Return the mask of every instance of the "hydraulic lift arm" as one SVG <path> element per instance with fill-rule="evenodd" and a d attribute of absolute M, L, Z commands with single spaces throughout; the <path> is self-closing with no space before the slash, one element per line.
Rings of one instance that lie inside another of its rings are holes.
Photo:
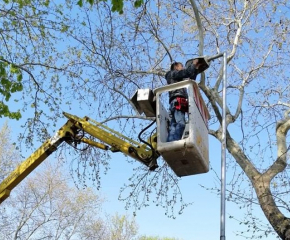
<path fill-rule="evenodd" d="M 128 156 L 133 158 L 147 166 L 151 170 L 155 170 L 158 166 L 155 160 L 160 156 L 156 150 L 156 135 L 153 135 L 148 141 L 141 144 L 111 129 L 104 125 L 94 121 L 87 117 L 81 118 L 67 113 L 63 113 L 69 120 L 57 131 L 55 135 L 44 143 L 32 154 L 23 162 L 6 178 L 0 183 L 0 205 L 10 194 L 11 190 L 15 187 L 40 164 L 53 152 L 57 149 L 60 144 L 65 141 L 69 144 L 78 144 L 82 142 L 104 150 L 109 150 L 113 152 L 121 152 Z M 101 143 L 85 137 L 86 134 L 99 140 L 103 143 Z"/>

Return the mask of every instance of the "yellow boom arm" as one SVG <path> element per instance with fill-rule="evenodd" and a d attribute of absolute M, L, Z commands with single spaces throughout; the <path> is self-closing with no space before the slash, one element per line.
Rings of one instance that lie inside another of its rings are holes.
<path fill-rule="evenodd" d="M 141 144 L 111 129 L 106 126 L 92 120 L 87 117 L 81 118 L 67 113 L 63 113 L 69 120 L 57 131 L 55 135 L 44 143 L 31 155 L 23 162 L 5 179 L 0 183 L 0 204 L 9 196 L 12 189 L 16 186 L 28 175 L 53 152 L 54 152 L 61 143 L 65 141 L 69 144 L 73 142 L 77 143 L 82 142 L 104 150 L 110 150 L 113 152 L 121 152 L 135 159 L 149 167 L 150 170 L 154 170 L 157 166 L 156 160 L 160 155 L 155 151 L 156 147 L 156 137 L 154 136 L 149 140 L 150 144 Z M 90 139 L 82 137 L 81 131 L 99 140 L 104 143 L 96 142 Z"/>

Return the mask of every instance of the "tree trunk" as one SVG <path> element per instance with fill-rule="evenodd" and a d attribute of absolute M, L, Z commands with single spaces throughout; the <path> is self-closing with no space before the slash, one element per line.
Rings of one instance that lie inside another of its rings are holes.
<path fill-rule="evenodd" d="M 281 238 L 281 239 L 286 240 L 290 240 L 290 219 L 285 217 L 281 212 L 277 206 L 275 202 L 272 194 L 270 188 L 270 181 L 267 179 L 262 175 L 257 179 L 253 179 L 253 183 L 259 202 L 262 209 L 266 217 L 274 229 Z"/>
<path fill-rule="evenodd" d="M 257 195 L 258 200 L 262 210 L 269 222 L 272 226 L 278 235 L 284 240 L 290 240 L 290 219 L 284 216 L 279 209 L 276 204 L 270 189 L 270 183 L 273 178 L 279 171 L 278 167 L 286 167 L 282 164 L 280 164 L 282 160 L 280 156 L 280 160 L 276 161 L 275 174 L 273 174 L 273 169 L 269 170 L 262 175 L 253 165 L 241 149 L 239 145 L 232 139 L 229 133 L 227 133 L 227 148 L 232 155 L 251 181 Z M 286 152 L 283 148 L 281 151 Z M 280 146 L 284 144 L 279 144 L 278 146 Z M 285 131 L 283 136 L 285 137 Z M 286 154 L 282 154 L 283 157 Z M 281 141 L 281 135 L 280 138 Z"/>

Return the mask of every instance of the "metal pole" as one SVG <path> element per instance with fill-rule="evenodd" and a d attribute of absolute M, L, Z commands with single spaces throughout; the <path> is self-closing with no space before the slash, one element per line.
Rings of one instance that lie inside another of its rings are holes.
<path fill-rule="evenodd" d="M 226 51 L 223 55 L 224 59 L 223 68 L 223 91 L 222 121 L 222 136 L 221 157 L 221 206 L 220 227 L 220 240 L 224 240 L 226 239 L 225 234 L 225 209 L 226 197 L 225 199 L 226 191 L 226 127 L 227 129 L 226 122 L 226 95 L 227 75 L 227 56 Z"/>
<path fill-rule="evenodd" d="M 224 53 L 220 53 L 220 54 L 215 55 L 207 58 L 208 63 L 209 62 L 220 57 L 224 56 Z"/>

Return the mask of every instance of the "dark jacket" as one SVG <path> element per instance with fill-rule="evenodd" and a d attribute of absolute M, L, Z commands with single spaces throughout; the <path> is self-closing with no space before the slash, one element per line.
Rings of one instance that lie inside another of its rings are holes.
<path fill-rule="evenodd" d="M 183 78 L 188 78 L 193 79 L 195 80 L 198 73 L 198 71 L 193 64 L 191 64 L 185 69 L 177 71 L 178 70 L 172 70 L 166 73 L 165 78 L 166 79 L 168 84 L 176 83 L 185 79 Z M 169 102 L 171 102 L 174 98 L 178 97 L 182 97 L 187 98 L 188 96 L 186 89 L 187 88 L 181 88 L 183 89 L 179 89 L 172 91 L 169 92 Z"/>

